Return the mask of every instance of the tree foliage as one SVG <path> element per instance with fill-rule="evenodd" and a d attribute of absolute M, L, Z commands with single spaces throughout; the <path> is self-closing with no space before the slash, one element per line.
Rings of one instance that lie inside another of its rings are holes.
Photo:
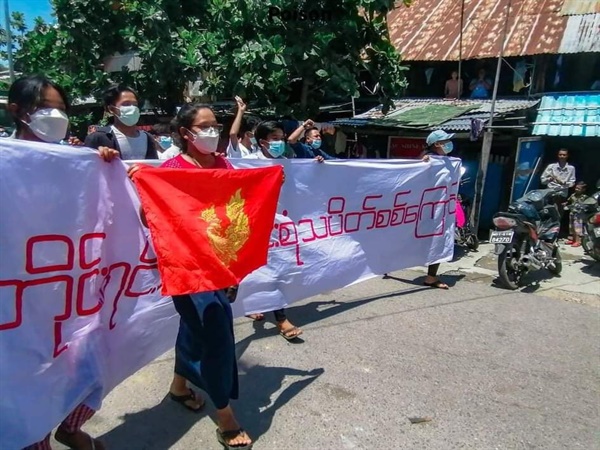
<path fill-rule="evenodd" d="M 37 20 L 32 31 L 21 30 L 22 39 L 15 59 L 19 70 L 25 73 L 44 73 L 66 87 L 73 96 L 85 96 L 98 91 L 111 81 L 122 81 L 136 86 L 147 100 L 169 112 L 183 99 L 186 82 L 202 79 L 202 88 L 210 95 L 220 98 L 238 95 L 262 105 L 275 107 L 278 112 L 305 116 L 316 111 L 325 94 L 347 98 L 359 95 L 359 74 L 366 70 L 380 85 L 380 100 L 387 105 L 406 83 L 400 59 L 389 39 L 385 13 L 395 6 L 391 0 L 244 0 L 52 0 L 57 23 L 52 26 Z M 102 66 L 105 56 L 135 51 L 142 60 L 141 70 L 106 74 Z M 268 14 L 275 7 L 286 13 L 301 10 L 317 12 L 322 20 L 286 21 Z"/>

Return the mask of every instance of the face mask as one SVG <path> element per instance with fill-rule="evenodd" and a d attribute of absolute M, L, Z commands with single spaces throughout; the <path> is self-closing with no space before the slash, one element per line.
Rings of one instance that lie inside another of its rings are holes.
<path fill-rule="evenodd" d="M 258 145 L 255 137 L 251 137 L 250 140 L 250 141 L 252 145 L 252 146 L 256 147 Z"/>
<path fill-rule="evenodd" d="M 315 140 L 311 142 L 310 146 L 314 149 L 319 149 L 321 146 L 321 140 Z"/>
<path fill-rule="evenodd" d="M 133 105 L 128 106 L 123 106 L 118 108 L 120 112 L 120 116 L 117 117 L 120 122 L 127 126 L 133 126 L 137 124 L 139 120 L 140 116 L 140 112 L 138 107 Z"/>
<path fill-rule="evenodd" d="M 285 143 L 282 141 L 271 141 L 267 150 L 270 155 L 274 158 L 278 158 L 284 154 L 285 150 Z"/>
<path fill-rule="evenodd" d="M 159 143 L 162 148 L 166 150 L 167 149 L 172 145 L 172 137 L 162 136 L 159 138 Z"/>
<path fill-rule="evenodd" d="M 64 139 L 68 129 L 69 123 L 68 116 L 61 110 L 54 108 L 44 108 L 46 109 L 41 109 L 30 115 L 30 123 L 24 122 L 35 136 L 45 142 L 52 143 L 57 143 Z"/>
<path fill-rule="evenodd" d="M 452 152 L 453 150 L 453 143 L 451 140 L 450 142 L 446 142 L 443 146 L 443 152 L 446 154 L 448 154 Z"/>
<path fill-rule="evenodd" d="M 193 146 L 201 153 L 206 154 L 210 154 L 214 153 L 217 149 L 219 141 L 219 133 L 215 130 L 210 130 L 212 131 L 200 132 L 196 134 L 190 131 L 191 134 L 194 135 L 194 139 L 192 142 Z"/>

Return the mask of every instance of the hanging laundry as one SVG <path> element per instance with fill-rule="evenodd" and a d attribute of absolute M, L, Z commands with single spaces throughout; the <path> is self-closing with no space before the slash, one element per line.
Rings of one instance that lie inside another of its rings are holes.
<path fill-rule="evenodd" d="M 526 87 L 525 81 L 525 77 L 527 72 L 527 65 L 526 60 L 522 59 L 522 60 L 518 61 L 515 67 L 513 77 L 513 88 L 514 92 L 519 92 Z"/>
<path fill-rule="evenodd" d="M 478 140 L 481 135 L 482 134 L 484 121 L 480 119 L 471 119 L 470 138 L 471 141 L 475 141 Z"/>
<path fill-rule="evenodd" d="M 433 68 L 429 68 L 425 70 L 425 74 L 427 81 L 427 85 L 430 85 L 431 83 L 432 77 L 435 69 Z"/>

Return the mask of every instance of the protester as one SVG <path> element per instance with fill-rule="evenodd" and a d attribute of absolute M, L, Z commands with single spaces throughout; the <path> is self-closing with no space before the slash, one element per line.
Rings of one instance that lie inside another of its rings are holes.
<path fill-rule="evenodd" d="M 571 245 L 573 247 L 581 247 L 581 237 L 583 233 L 583 219 L 581 214 L 576 211 L 575 206 L 580 203 L 581 203 L 587 199 L 586 190 L 586 182 L 580 181 L 575 186 L 575 193 L 570 196 L 567 202 L 568 207 L 570 211 L 570 237 L 566 242 L 567 245 Z"/>
<path fill-rule="evenodd" d="M 283 155 L 285 152 L 285 146 L 283 125 L 279 123 L 271 121 L 266 121 L 259 124 L 255 131 L 255 135 L 258 146 L 258 151 L 247 156 L 248 159 L 287 159 Z M 303 332 L 301 329 L 295 326 L 288 320 L 285 309 L 275 310 L 274 315 L 277 327 L 282 337 L 289 341 L 298 338 Z M 264 321 L 264 314 L 260 313 L 247 316 L 257 321 Z M 318 162 L 323 162 L 324 158 L 320 155 L 315 158 Z"/>
<path fill-rule="evenodd" d="M 288 138 L 288 142 L 291 146 L 297 158 L 308 158 L 313 159 L 316 157 L 320 157 L 326 160 L 337 159 L 324 152 L 321 147 L 322 143 L 322 138 L 319 129 L 314 126 L 314 122 L 309 119 L 301 124 Z M 305 143 L 298 141 L 302 133 L 304 136 Z"/>
<path fill-rule="evenodd" d="M 132 88 L 121 85 L 113 85 L 104 92 L 104 106 L 106 111 L 113 123 L 108 127 L 100 127 L 94 132 L 86 137 L 85 145 L 92 148 L 97 148 L 101 146 L 105 146 L 116 149 L 120 155 L 121 159 L 126 160 L 158 159 L 157 145 L 151 135 L 143 131 L 138 130 L 136 126 L 140 117 L 140 111 L 138 106 L 139 98 L 136 92 Z"/>
<path fill-rule="evenodd" d="M 563 148 L 558 151 L 558 162 L 556 163 L 549 164 L 541 175 L 541 183 L 551 189 L 556 189 L 561 196 L 566 199 L 568 196 L 568 190 L 575 185 L 576 175 L 575 167 L 569 164 L 568 163 L 569 151 Z"/>
<path fill-rule="evenodd" d="M 230 130 L 229 134 L 230 138 L 226 153 L 228 158 L 243 158 L 257 151 L 258 149 L 254 134 L 255 129 L 259 122 L 259 119 L 254 117 L 244 117 L 247 106 L 240 97 L 236 96 L 235 98 L 237 105 L 237 113 Z"/>
<path fill-rule="evenodd" d="M 219 442 L 227 448 L 236 449 L 249 449 L 252 445 L 252 440 L 237 422 L 230 404 L 230 399 L 237 399 L 239 394 L 237 361 L 236 361 L 232 311 L 230 303 L 223 291 L 215 291 L 184 295 L 173 296 L 173 303 L 180 316 L 180 325 L 176 343 L 176 355 L 175 374 L 169 390 L 170 398 L 195 412 L 203 410 L 204 400 L 195 394 L 187 385 L 189 381 L 205 390 L 215 405 L 218 425 L 217 434 Z M 173 122 L 175 131 L 174 136 L 175 144 L 182 150 L 181 154 L 164 162 L 161 167 L 183 169 L 234 169 L 224 157 L 214 154 L 218 145 L 221 128 L 209 106 L 198 104 L 189 104 L 182 107 Z M 135 165 L 129 169 L 130 177 L 134 177 L 136 172 L 143 166 Z M 142 223 L 147 226 L 143 212 L 141 212 Z"/>
<path fill-rule="evenodd" d="M 154 125 L 149 133 L 155 141 L 156 147 L 158 154 L 158 159 L 162 160 L 166 160 L 176 156 L 180 153 L 176 146 L 173 145 L 172 130 L 171 123 L 158 123 Z"/>
<path fill-rule="evenodd" d="M 67 136 L 69 121 L 67 113 L 69 108 L 69 102 L 66 94 L 62 88 L 43 76 L 30 76 L 18 79 L 11 85 L 8 96 L 8 110 L 15 122 L 15 139 L 52 143 L 58 143 Z M 60 424 L 55 434 L 55 440 L 75 450 L 104 450 L 103 444 L 80 429 L 96 412 L 82 402 Z M 119 156 L 117 151 L 101 145 L 98 150 L 101 157 L 106 161 L 110 161 Z M 27 447 L 27 450 L 50 450 L 50 432 L 43 440 Z"/>

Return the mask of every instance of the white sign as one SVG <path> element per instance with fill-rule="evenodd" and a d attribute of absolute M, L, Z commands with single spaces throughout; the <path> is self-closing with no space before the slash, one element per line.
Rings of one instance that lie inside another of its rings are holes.
<path fill-rule="evenodd" d="M 403 160 L 370 160 L 328 161 L 322 164 L 309 160 L 268 160 L 236 159 L 231 162 L 239 168 L 273 164 L 284 164 L 286 178 L 280 197 L 280 204 L 271 240 L 268 265 L 256 271 L 244 279 L 240 286 L 234 311 L 237 316 L 278 309 L 295 301 L 353 284 L 384 273 L 396 270 L 451 260 L 453 255 L 456 202 L 460 172 L 460 159 L 432 157 L 430 162 Z"/>
<path fill-rule="evenodd" d="M 138 216 L 139 200 L 122 161 L 105 162 L 91 150 L 10 140 L 0 140 L 0 211 L 0 449 L 20 449 L 40 440 L 82 402 L 97 410 L 103 398 L 118 384 L 174 345 L 179 319 L 169 298 L 161 298 L 155 257 Z M 452 253 L 454 210 L 459 170 L 458 160 L 433 159 L 431 163 L 408 161 L 329 161 L 321 165 L 313 161 L 285 161 L 286 179 L 273 232 L 268 264 L 243 281 L 235 307 L 236 315 L 273 310 L 303 298 L 351 284 L 387 271 L 451 259 Z M 276 163 L 272 161 L 233 160 L 237 168 Z"/>

